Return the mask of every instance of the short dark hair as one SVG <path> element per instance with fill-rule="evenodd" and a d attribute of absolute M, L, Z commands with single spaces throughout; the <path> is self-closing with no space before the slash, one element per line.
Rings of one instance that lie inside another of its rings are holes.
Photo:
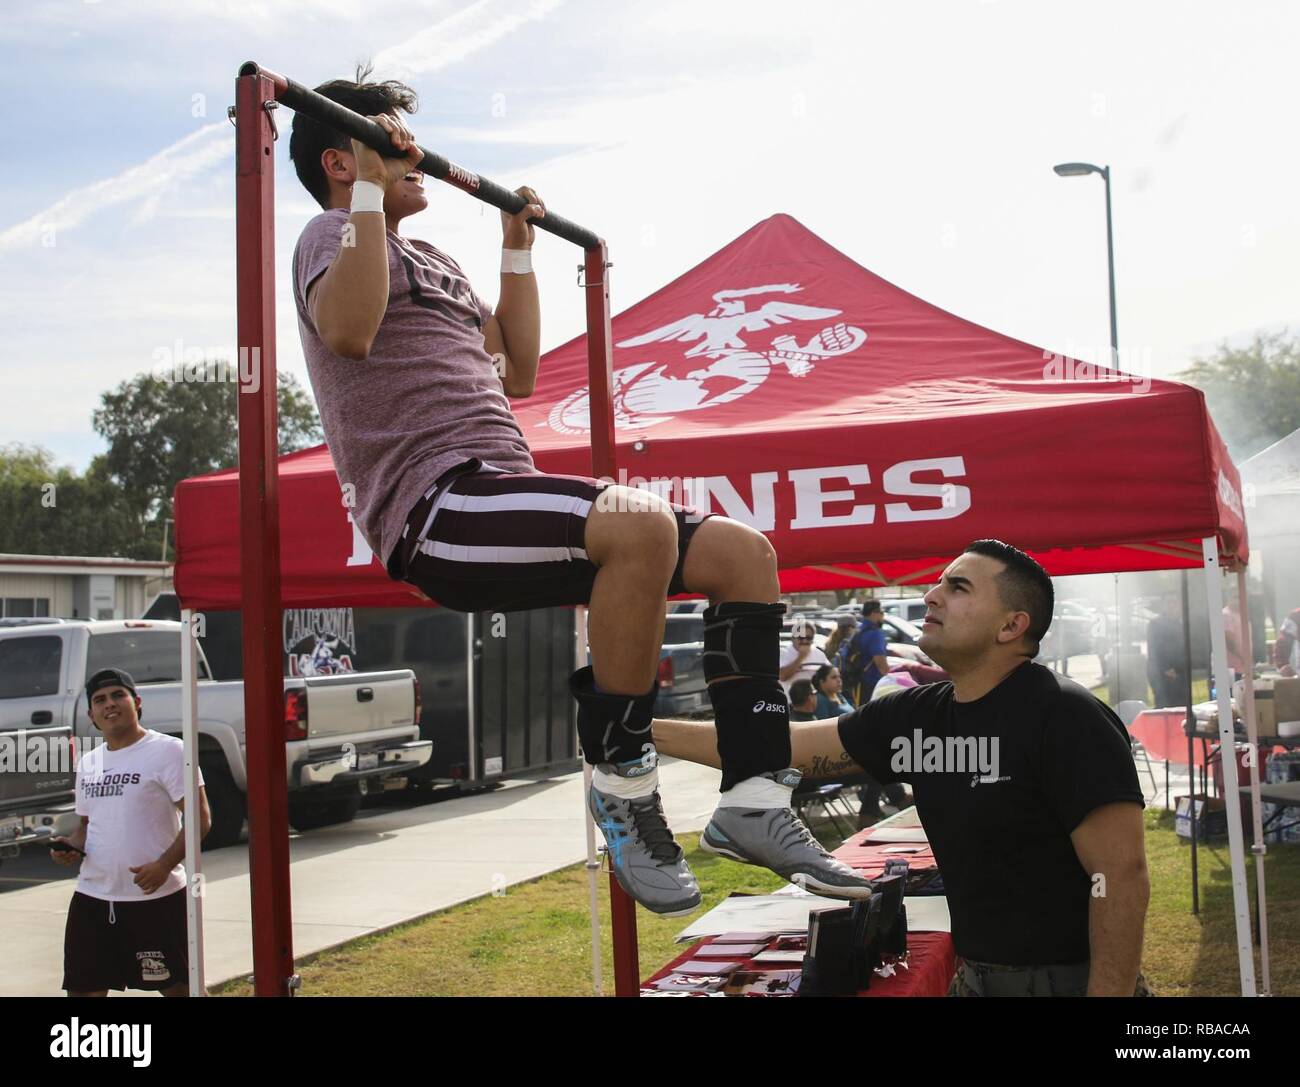
<path fill-rule="evenodd" d="M 301 183 L 323 208 L 329 208 L 329 187 L 320 158 L 326 149 L 350 150 L 350 137 L 302 113 L 295 113 L 289 146 L 289 154 Z M 402 111 L 413 114 L 418 108 L 418 95 L 408 86 L 395 80 L 368 82 L 372 72 L 370 66 L 359 65 L 354 80 L 333 80 L 315 87 L 317 93 L 364 116 Z"/>
<path fill-rule="evenodd" d="M 879 600 L 872 598 L 867 598 L 862 605 L 861 614 L 864 618 L 869 615 L 879 611 L 883 613 L 883 606 Z"/>
<path fill-rule="evenodd" d="M 983 539 L 972 542 L 964 551 L 992 558 L 1002 563 L 1005 568 L 997 577 L 999 595 L 1006 606 L 1018 611 L 1024 611 L 1030 616 L 1030 623 L 1025 635 L 1034 656 L 1038 653 L 1040 643 L 1050 626 L 1054 609 L 1054 588 L 1050 578 L 1041 565 L 1027 554 L 1011 545 L 996 539 Z"/>
<path fill-rule="evenodd" d="M 814 692 L 813 685 L 808 679 L 800 678 L 791 683 L 789 691 L 789 701 L 792 706 L 804 703 Z"/>
<path fill-rule="evenodd" d="M 824 693 L 823 688 L 824 683 L 836 666 L 828 663 L 818 667 L 811 677 L 812 686 L 820 693 Z"/>

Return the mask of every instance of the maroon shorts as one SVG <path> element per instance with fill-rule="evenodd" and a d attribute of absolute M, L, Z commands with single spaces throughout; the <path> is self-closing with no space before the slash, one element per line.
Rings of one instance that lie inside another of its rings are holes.
<path fill-rule="evenodd" d="M 585 531 L 588 513 L 608 483 L 582 476 L 504 473 L 486 470 L 474 459 L 445 474 L 409 514 L 402 540 L 388 562 L 389 575 L 414 585 L 439 604 L 458 612 L 515 611 L 588 603 L 598 567 L 586 558 Z M 682 576 L 687 548 L 696 529 L 710 514 L 669 502 L 678 524 L 678 559 L 667 593 L 669 597 L 686 591 Z"/>
<path fill-rule="evenodd" d="M 186 890 L 180 889 L 161 897 L 112 902 L 75 891 L 69 906 L 65 931 L 63 989 L 73 992 L 135 989 L 156 991 L 188 982 L 188 955 Z"/>

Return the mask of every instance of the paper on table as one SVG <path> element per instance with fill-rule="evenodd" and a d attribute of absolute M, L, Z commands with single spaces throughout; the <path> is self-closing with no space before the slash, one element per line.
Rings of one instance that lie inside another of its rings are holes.
<path fill-rule="evenodd" d="M 909 854 L 918 853 L 922 851 L 924 847 L 917 845 L 912 846 L 904 845 L 894 845 L 880 851 L 887 854 Z"/>
<path fill-rule="evenodd" d="M 721 943 L 715 942 L 699 947 L 694 951 L 695 958 L 752 957 L 765 949 L 767 942 L 766 938 L 760 942 L 755 942 L 744 944 Z"/>
<path fill-rule="evenodd" d="M 750 957 L 751 962 L 758 964 L 763 964 L 775 962 L 802 962 L 806 956 L 806 950 L 773 950 L 761 952 Z"/>
<path fill-rule="evenodd" d="M 878 828 L 862 843 L 866 845 L 875 845 L 885 843 L 905 843 L 928 842 L 925 830 L 919 827 Z"/>
<path fill-rule="evenodd" d="M 805 894 L 787 895 L 731 896 L 675 936 L 676 943 L 740 930 L 773 934 L 807 931 L 809 912 L 847 906 L 846 901 Z"/>
<path fill-rule="evenodd" d="M 907 925 L 909 932 L 929 931 L 951 933 L 951 924 L 949 911 L 945 896 L 908 896 L 903 899 L 907 914 Z"/>
<path fill-rule="evenodd" d="M 697 975 L 720 976 L 727 975 L 736 971 L 741 965 L 739 961 L 729 961 L 697 960 L 693 959 L 674 967 L 676 973 L 686 975 Z"/>

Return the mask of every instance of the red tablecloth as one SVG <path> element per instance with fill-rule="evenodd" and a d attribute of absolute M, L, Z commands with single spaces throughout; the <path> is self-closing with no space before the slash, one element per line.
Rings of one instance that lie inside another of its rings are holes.
<path fill-rule="evenodd" d="M 1184 732 L 1187 710 L 1180 708 L 1145 710 L 1138 714 L 1129 726 L 1129 733 L 1142 744 L 1152 758 L 1167 761 L 1174 765 L 1187 766 L 1188 739 Z M 1201 767 L 1205 765 L 1205 744 L 1197 737 L 1193 743 L 1194 766 Z"/>
<path fill-rule="evenodd" d="M 855 835 L 844 842 L 834 853 L 837 858 L 872 879 L 882 876 L 887 859 L 907 859 L 911 871 L 916 872 L 931 870 L 937 867 L 934 855 L 928 843 L 892 843 L 870 844 L 870 827 L 868 830 Z M 914 852 L 899 852 L 900 849 L 918 851 Z"/>
<path fill-rule="evenodd" d="M 951 935 L 945 932 L 908 932 L 908 966 L 888 978 L 873 978 L 870 989 L 857 994 L 866 997 L 905 996 L 945 996 L 956 969 L 956 958 Z M 927 843 L 870 843 L 874 828 L 866 828 L 845 841 L 834 853 L 837 858 L 872 878 L 882 874 L 886 859 L 897 856 L 907 859 L 912 872 L 936 868 L 932 851 Z M 714 939 L 706 938 L 689 947 L 680 955 L 648 978 L 642 985 L 647 985 L 668 975 L 697 954 L 698 949 Z M 796 968 L 766 963 L 754 966 L 750 960 L 741 958 L 743 969 L 771 970 Z M 900 848 L 920 848 L 914 853 L 884 852 Z"/>
<path fill-rule="evenodd" d="M 950 934 L 941 932 L 917 932 L 908 934 L 908 966 L 888 978 L 873 978 L 870 989 L 860 992 L 859 997 L 942 996 L 946 994 L 955 970 L 955 955 Z M 706 938 L 694 944 L 644 982 L 643 987 L 675 971 L 677 967 L 694 957 L 700 948 L 712 942 L 713 938 Z M 743 963 L 742 969 L 769 971 L 798 968 L 797 962 L 789 965 L 767 963 L 755 965 L 748 959 L 733 959 Z"/>

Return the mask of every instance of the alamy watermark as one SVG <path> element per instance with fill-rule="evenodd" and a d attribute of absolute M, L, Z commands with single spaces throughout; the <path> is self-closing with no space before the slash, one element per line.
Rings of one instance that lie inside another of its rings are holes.
<path fill-rule="evenodd" d="M 261 388 L 261 347 L 239 347 L 236 352 L 229 344 L 209 347 L 187 346 L 179 336 L 172 344 L 156 347 L 151 356 L 154 364 L 151 374 L 157 379 L 169 383 L 239 383 L 241 392 L 256 394 Z M 237 364 L 230 361 L 231 357 L 237 357 Z"/>
<path fill-rule="evenodd" d="M 76 737 L 65 734 L 33 733 L 21 729 L 16 731 L 0 733 L 0 773 L 28 774 L 69 773 L 75 771 L 81 759 L 106 742 L 103 736 Z"/>
<path fill-rule="evenodd" d="M 619 469 L 617 480 L 609 476 L 598 477 L 600 482 L 608 485 L 595 500 L 595 507 L 602 512 L 643 512 L 657 510 L 660 506 L 656 498 L 688 508 L 687 521 L 694 523 L 702 519 L 702 515 L 695 507 L 693 496 L 697 488 L 695 477 L 660 476 L 644 477 L 629 474 L 625 469 Z"/>
<path fill-rule="evenodd" d="M 1077 346 L 1067 343 L 1065 352 L 1059 353 L 1045 350 L 1041 353 L 1044 360 L 1042 376 L 1045 381 L 1131 385 L 1134 392 L 1148 392 L 1152 382 L 1152 352 L 1150 348 L 1119 348 L 1113 360 L 1110 345 L 1102 347 Z M 1078 356 L 1084 354 L 1104 359 L 1102 364 L 1082 361 Z"/>
<path fill-rule="evenodd" d="M 987 785 L 1009 780 L 1000 774 L 999 737 L 924 736 L 921 729 L 914 729 L 911 736 L 895 736 L 890 743 L 891 751 L 890 770 L 896 774 L 944 773 L 971 775 L 970 786 Z"/>

